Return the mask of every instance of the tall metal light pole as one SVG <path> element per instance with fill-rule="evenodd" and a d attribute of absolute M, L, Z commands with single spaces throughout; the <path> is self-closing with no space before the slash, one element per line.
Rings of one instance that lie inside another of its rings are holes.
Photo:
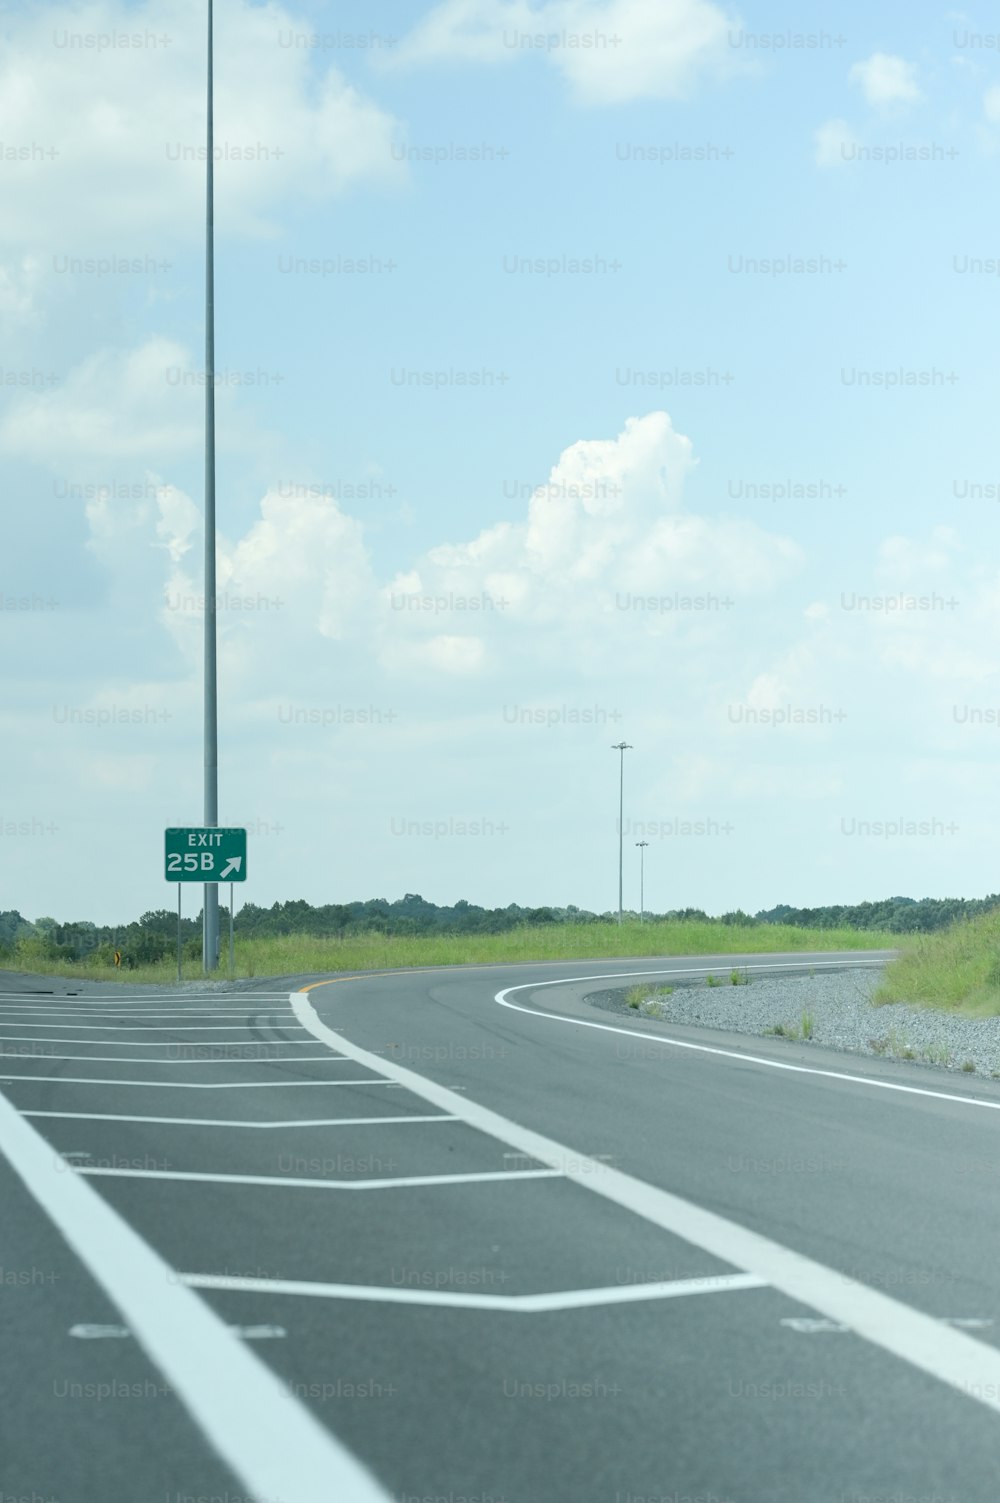
<path fill-rule="evenodd" d="M 620 797 L 619 820 L 619 878 L 618 921 L 620 926 L 623 921 L 623 781 L 624 751 L 633 747 L 623 741 L 622 743 L 614 744 L 612 748 L 620 751 Z"/>
<path fill-rule="evenodd" d="M 640 923 L 644 923 L 644 849 L 650 844 L 646 841 L 635 842 L 640 851 Z"/>
<path fill-rule="evenodd" d="M 214 326 L 214 128 L 213 105 L 213 0 L 208 0 L 207 69 L 206 275 L 205 465 L 204 664 L 204 824 L 210 826 L 218 825 L 218 735 L 217 712 L 216 588 Z M 218 884 L 208 883 L 204 885 L 203 916 L 203 968 L 206 973 L 217 968 L 219 955 Z"/>

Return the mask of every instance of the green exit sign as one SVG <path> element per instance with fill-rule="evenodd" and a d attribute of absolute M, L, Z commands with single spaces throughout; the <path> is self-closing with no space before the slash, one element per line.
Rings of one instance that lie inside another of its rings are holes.
<path fill-rule="evenodd" d="M 244 828 L 193 827 L 189 828 L 168 828 L 165 832 L 165 879 L 171 882 L 234 882 L 246 880 L 247 854 L 247 834 Z"/>

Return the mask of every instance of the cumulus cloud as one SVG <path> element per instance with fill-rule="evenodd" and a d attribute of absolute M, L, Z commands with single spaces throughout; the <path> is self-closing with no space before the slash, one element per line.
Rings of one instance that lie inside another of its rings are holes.
<path fill-rule="evenodd" d="M 206 8 L 200 0 L 84 1 L 24 8 L 6 17 L 0 80 L 0 142 L 17 156 L 5 160 L 0 243 L 22 246 L 44 242 L 59 253 L 94 244 L 156 254 L 166 245 L 197 241 L 203 231 Z M 363 179 L 392 182 L 403 170 L 391 154 L 394 119 L 329 66 L 316 81 L 307 52 L 279 44 L 280 33 L 294 28 L 294 17 L 275 0 L 261 5 L 242 0 L 219 0 L 216 6 L 216 81 L 215 100 L 217 221 L 222 232 L 272 233 L 275 212 L 283 202 L 328 197 Z"/>
<path fill-rule="evenodd" d="M 851 80 L 860 84 L 867 102 L 876 109 L 884 109 L 897 105 L 911 104 L 918 101 L 923 97 L 916 81 L 916 65 L 908 62 L 899 56 L 876 52 L 865 60 L 857 63 L 850 70 Z"/>
<path fill-rule="evenodd" d="M 172 340 L 156 336 L 133 350 L 102 349 L 73 369 L 62 385 L 33 391 L 12 401 L 0 421 L 0 453 L 50 464 L 56 460 L 75 467 L 119 457 L 141 457 L 155 468 L 203 443 L 204 384 L 199 387 L 187 350 Z"/>
<path fill-rule="evenodd" d="M 442 630 L 435 608 L 400 612 L 393 603 L 424 598 L 432 602 L 477 601 L 475 611 L 466 608 L 466 635 L 485 644 L 462 661 L 462 670 L 525 673 L 538 658 L 540 637 L 545 636 L 544 653 L 573 672 L 620 652 L 623 638 L 632 643 L 634 654 L 656 654 L 656 643 L 680 630 L 681 613 L 666 603 L 679 594 L 712 600 L 698 620 L 705 630 L 721 631 L 726 592 L 741 597 L 765 591 L 797 570 L 802 556 L 796 545 L 745 520 L 696 515 L 683 511 L 682 488 L 695 463 L 691 441 L 676 431 L 666 411 L 628 419 L 621 433 L 613 439 L 582 440 L 566 448 L 531 497 L 524 520 L 488 528 L 468 543 L 439 546 L 399 574 L 383 593 L 382 661 L 397 664 L 399 637 L 432 639 Z M 424 661 L 445 665 L 442 653 L 425 652 Z"/>
<path fill-rule="evenodd" d="M 729 21 L 721 8 L 707 0 L 546 0 L 539 6 L 524 0 L 442 0 L 403 41 L 390 67 L 447 61 L 500 63 L 540 55 L 561 73 L 583 104 L 608 105 L 641 98 L 679 98 L 687 96 L 704 75 L 733 68 L 728 42 Z"/>

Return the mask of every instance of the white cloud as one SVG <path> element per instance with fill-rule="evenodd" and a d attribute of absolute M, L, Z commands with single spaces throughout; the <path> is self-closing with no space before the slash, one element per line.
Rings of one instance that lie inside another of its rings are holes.
<path fill-rule="evenodd" d="M 707 0 L 547 0 L 537 7 L 526 0 L 442 0 L 402 43 L 390 66 L 447 61 L 508 63 L 528 57 L 542 57 L 561 72 L 581 102 L 599 106 L 643 98 L 682 98 L 688 95 L 704 74 L 731 71 L 735 66 L 727 38 L 731 23 L 721 8 Z"/>
<path fill-rule="evenodd" d="M 532 496 L 524 520 L 488 528 L 470 542 L 439 546 L 398 575 L 384 593 L 379 652 L 384 666 L 397 665 L 400 637 L 417 640 L 440 636 L 443 624 L 436 608 L 400 611 L 403 597 L 426 597 L 433 602 L 476 601 L 480 614 L 465 614 L 466 636 L 485 640 L 461 666 L 521 677 L 535 675 L 541 650 L 550 665 L 570 674 L 595 672 L 629 652 L 631 672 L 647 672 L 666 638 L 687 630 L 715 634 L 725 630 L 725 600 L 766 592 L 798 570 L 802 556 L 796 545 L 745 520 L 692 515 L 682 510 L 683 483 L 694 465 L 691 440 L 676 432 L 666 411 L 629 418 L 616 439 L 581 440 L 565 450 Z M 705 601 L 696 620 L 672 605 L 675 596 L 697 596 Z M 425 652 L 426 662 L 445 661 Z"/>
<path fill-rule="evenodd" d="M 147 0 L 137 5 L 120 0 L 85 0 L 81 3 L 27 7 L 5 18 L 4 58 L 0 71 L 0 142 L 24 158 L 5 162 L 0 241 L 21 247 L 44 242 L 57 255 L 85 246 L 112 246 L 121 254 L 162 252 L 165 245 L 197 241 L 202 233 L 204 182 L 205 7 L 201 0 Z M 393 181 L 403 171 L 390 154 L 395 121 L 331 67 L 314 83 L 307 52 L 278 45 L 279 32 L 293 25 L 293 17 L 275 0 L 259 5 L 243 0 L 220 0 L 216 7 L 216 218 L 221 232 L 265 233 L 273 230 L 275 212 L 283 202 L 325 197 L 363 179 Z M 114 37 L 136 38 L 142 45 L 110 45 Z M 90 37 L 92 46 L 73 45 L 73 39 Z"/>
<path fill-rule="evenodd" d="M 0 264 L 0 328 L 6 331 L 29 327 L 37 321 L 38 313 L 35 300 L 40 273 L 40 263 L 36 255 L 26 255 L 15 261 Z"/>
<path fill-rule="evenodd" d="M 467 542 L 440 544 L 380 586 L 368 557 L 362 523 L 321 495 L 292 497 L 276 487 L 263 495 L 257 520 L 235 540 L 220 530 L 217 585 L 220 597 L 251 601 L 249 610 L 227 606 L 219 612 L 220 646 L 228 677 L 256 701 L 315 679 L 315 664 L 336 652 L 337 672 L 364 680 L 383 671 L 397 685 L 416 671 L 425 679 L 534 678 L 542 654 L 551 669 L 573 677 L 620 658 L 625 643 L 635 673 L 654 662 L 664 638 L 687 632 L 700 641 L 726 630 L 724 598 L 764 594 L 801 567 L 798 546 L 743 519 L 693 515 L 683 510 L 683 485 L 695 462 L 691 443 L 662 411 L 628 419 L 617 438 L 579 441 L 564 450 L 528 503 L 523 519 L 489 527 Z M 84 366 L 71 378 L 68 401 L 55 394 L 30 399 L 0 427 L 0 441 L 45 464 L 79 474 L 95 456 L 115 452 L 116 441 L 148 476 L 140 497 L 94 494 L 85 504 L 91 551 L 108 571 L 112 598 L 162 602 L 155 613 L 194 678 L 199 665 L 201 618 L 201 515 L 193 501 L 168 481 L 171 445 L 193 434 L 155 416 L 149 377 L 175 349 L 146 349 Z M 696 620 L 671 605 L 678 593 L 707 599 Z"/>
<path fill-rule="evenodd" d="M 168 460 L 193 449 L 203 441 L 204 386 L 196 386 L 188 351 L 173 341 L 156 336 L 132 351 L 101 350 L 72 370 L 61 387 L 32 392 L 12 402 L 0 421 L 0 452 L 48 465 L 61 461 L 71 466 L 71 474 L 93 462 L 122 457 L 142 457 L 153 469 L 162 470 Z"/>
<path fill-rule="evenodd" d="M 993 85 L 985 92 L 983 103 L 984 112 L 989 124 L 1000 124 L 1000 85 Z"/>
<path fill-rule="evenodd" d="M 896 105 L 914 103 L 923 97 L 916 81 L 916 65 L 908 62 L 899 56 L 876 52 L 867 59 L 854 65 L 849 72 L 851 80 L 860 84 L 868 104 L 880 110 Z"/>

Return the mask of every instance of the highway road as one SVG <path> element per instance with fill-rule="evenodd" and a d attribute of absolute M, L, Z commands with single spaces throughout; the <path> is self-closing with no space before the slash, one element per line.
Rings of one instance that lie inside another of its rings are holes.
<path fill-rule="evenodd" d="M 60 1503 L 775 1503 L 996 1503 L 1000 1483 L 1000 1085 L 889 1061 L 606 1014 L 582 1000 L 613 977 L 832 964 L 823 955 L 682 958 L 288 978 L 225 991 L 76 988 L 0 976 L 0 1500 Z"/>

